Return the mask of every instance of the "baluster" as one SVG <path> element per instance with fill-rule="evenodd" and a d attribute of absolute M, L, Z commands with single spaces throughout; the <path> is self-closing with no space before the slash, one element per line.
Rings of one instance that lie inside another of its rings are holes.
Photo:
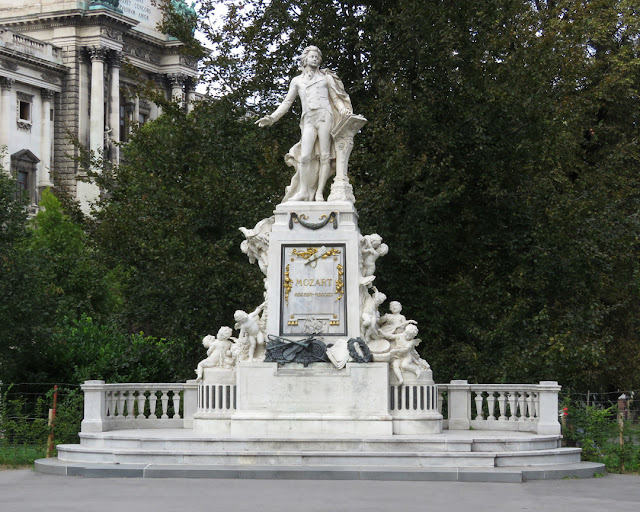
<path fill-rule="evenodd" d="M 530 414 L 532 421 L 537 421 L 538 419 L 539 407 L 539 397 L 537 392 L 533 393 L 531 393 L 532 395 L 532 407 L 530 410 Z"/>
<path fill-rule="evenodd" d="M 168 394 L 168 390 L 161 390 L 162 394 L 161 398 L 162 410 L 162 414 L 161 419 L 167 419 L 169 418 L 167 414 L 169 397 Z"/>
<path fill-rule="evenodd" d="M 157 395 L 157 391 L 151 390 L 150 391 L 149 398 L 149 402 L 150 412 L 149 419 L 157 419 L 156 411 Z"/>
<path fill-rule="evenodd" d="M 173 400 L 174 414 L 173 418 L 176 419 L 180 419 L 180 391 L 178 390 L 174 390 L 173 393 Z"/>
<path fill-rule="evenodd" d="M 117 403 L 117 410 L 118 418 L 120 419 L 124 419 L 124 411 L 125 399 L 124 390 L 119 390 L 118 392 Z"/>
<path fill-rule="evenodd" d="M 520 414 L 519 419 L 519 421 L 527 421 L 527 409 L 526 390 L 525 392 L 524 390 L 519 392 L 518 405 Z"/>
<path fill-rule="evenodd" d="M 499 392 L 498 400 L 498 404 L 500 413 L 500 415 L 498 419 L 500 421 L 506 421 L 505 411 L 506 407 L 506 399 L 505 392 Z"/>
<path fill-rule="evenodd" d="M 135 416 L 134 412 L 134 408 L 135 398 L 133 390 L 130 390 L 125 393 L 127 393 L 126 397 L 127 411 L 126 418 L 131 418 L 132 420 Z"/>
<path fill-rule="evenodd" d="M 113 391 L 105 391 L 105 399 L 106 417 L 110 417 L 113 416 Z"/>
<path fill-rule="evenodd" d="M 518 421 L 516 399 L 517 399 L 516 395 L 516 391 L 511 391 L 509 392 L 508 393 L 508 401 L 511 415 L 509 419 L 511 421 Z"/>
<path fill-rule="evenodd" d="M 144 390 L 139 390 L 138 393 L 137 398 L 137 402 L 138 414 L 135 419 L 146 419 L 145 415 L 144 414 L 146 398 Z"/>
<path fill-rule="evenodd" d="M 475 419 L 478 420 L 484 420 L 484 418 L 482 408 L 483 400 L 482 391 L 477 391 L 474 398 L 476 409 L 477 414 Z"/>
<path fill-rule="evenodd" d="M 487 393 L 488 415 L 487 420 L 495 420 L 495 397 L 494 392 L 489 391 L 491 392 L 487 392 Z"/>
<path fill-rule="evenodd" d="M 438 393 L 437 410 L 439 414 L 442 414 L 443 400 L 443 391 L 439 389 Z"/>

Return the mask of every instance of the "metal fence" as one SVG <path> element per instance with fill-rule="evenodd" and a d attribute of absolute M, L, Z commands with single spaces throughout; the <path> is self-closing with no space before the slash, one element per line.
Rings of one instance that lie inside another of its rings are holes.
<path fill-rule="evenodd" d="M 9 465 L 29 464 L 35 458 L 55 455 L 55 443 L 77 443 L 82 417 L 82 394 L 78 385 L 68 384 L 33 383 L 22 383 L 6 384 L 0 383 L 0 464 Z"/>

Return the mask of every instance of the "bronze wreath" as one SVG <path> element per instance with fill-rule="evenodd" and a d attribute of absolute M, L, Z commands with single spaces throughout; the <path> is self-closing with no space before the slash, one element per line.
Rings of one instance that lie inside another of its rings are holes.
<path fill-rule="evenodd" d="M 359 338 L 352 338 L 348 340 L 348 350 L 351 357 L 355 362 L 360 363 L 367 363 L 372 361 L 373 357 L 367 344 L 362 338 L 358 337 Z M 362 355 L 359 354 L 355 347 L 356 342 L 360 348 Z"/>

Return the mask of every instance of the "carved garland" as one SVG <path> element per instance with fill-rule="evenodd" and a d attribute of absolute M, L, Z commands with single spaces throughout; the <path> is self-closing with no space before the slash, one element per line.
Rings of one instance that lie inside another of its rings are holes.
<path fill-rule="evenodd" d="M 333 224 L 333 228 L 336 229 L 338 228 L 338 216 L 337 212 L 332 212 L 328 215 L 322 215 L 319 219 L 325 219 L 319 222 L 315 223 L 306 222 L 307 216 L 303 214 L 299 215 L 294 212 L 290 214 L 289 229 L 292 230 L 294 226 L 294 223 L 298 223 L 307 229 L 316 230 L 320 229 L 326 225 L 330 222 L 334 223 Z"/>
<path fill-rule="evenodd" d="M 293 285 L 293 281 L 290 277 L 290 268 L 289 264 L 287 264 L 285 273 L 284 274 L 284 280 L 283 287 L 285 291 L 285 301 L 288 306 L 288 298 L 291 291 Z"/>
<path fill-rule="evenodd" d="M 337 266 L 338 274 L 338 278 L 336 282 L 336 289 L 335 293 L 339 296 L 336 298 L 336 302 L 343 298 L 344 292 L 344 283 L 343 279 L 344 273 L 343 266 L 339 264 Z"/>

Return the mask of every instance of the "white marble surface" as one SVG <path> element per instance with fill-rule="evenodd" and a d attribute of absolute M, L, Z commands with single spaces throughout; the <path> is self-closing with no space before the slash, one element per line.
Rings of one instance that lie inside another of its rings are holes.
<path fill-rule="evenodd" d="M 354 135 L 367 120 L 359 116 L 354 116 L 350 99 L 337 75 L 328 69 L 321 69 L 322 53 L 316 46 L 309 46 L 303 50 L 299 66 L 300 74 L 292 79 L 287 96 L 279 107 L 271 114 L 260 119 L 255 123 L 262 127 L 270 126 L 281 118 L 291 107 L 298 96 L 302 106 L 302 114 L 300 122 L 301 140 L 285 155 L 285 163 L 295 168 L 295 173 L 282 201 L 324 201 L 324 190 L 330 176 L 337 173 L 340 183 L 346 182 L 346 172 Z M 355 199 L 344 186 L 332 190 L 332 199 Z"/>
<path fill-rule="evenodd" d="M 304 286 L 304 281 L 298 283 L 297 279 L 313 278 L 312 274 L 321 279 L 332 279 L 332 287 L 325 286 L 327 293 L 333 293 L 333 301 L 336 305 L 330 319 L 339 321 L 338 325 L 332 326 L 328 333 L 346 337 L 358 337 L 360 332 L 359 273 L 359 232 L 357 226 L 358 215 L 352 203 L 344 202 L 300 202 L 290 201 L 277 206 L 275 212 L 275 221 L 271 232 L 267 283 L 267 289 L 269 309 L 266 330 L 267 334 L 284 335 L 283 325 L 287 327 L 288 322 L 296 319 L 296 311 L 292 310 L 293 304 L 302 305 L 302 300 L 296 303 L 296 294 L 316 293 L 318 286 Z M 291 251 L 294 247 L 304 252 L 307 248 L 335 248 L 341 250 L 340 261 L 326 260 L 320 261 L 315 269 L 308 268 L 309 276 L 300 274 L 298 267 L 309 267 L 298 261 L 284 261 L 284 251 Z M 319 229 L 308 229 L 298 222 L 292 222 L 291 214 L 295 213 L 299 217 L 305 215 L 308 223 L 319 223 L 333 212 L 337 217 L 337 230 L 331 221 Z M 343 264 L 342 275 L 344 293 L 340 296 L 336 295 L 337 263 Z M 284 280 L 287 263 L 293 280 L 288 295 L 290 305 L 286 304 Z M 306 336 L 303 327 L 299 322 L 300 337 Z M 331 343 L 331 336 L 327 336 L 323 338 L 326 344 Z M 304 314 L 313 313 L 305 309 Z M 319 309 L 317 313 L 325 313 Z M 333 314 L 339 317 L 334 319 Z"/>

